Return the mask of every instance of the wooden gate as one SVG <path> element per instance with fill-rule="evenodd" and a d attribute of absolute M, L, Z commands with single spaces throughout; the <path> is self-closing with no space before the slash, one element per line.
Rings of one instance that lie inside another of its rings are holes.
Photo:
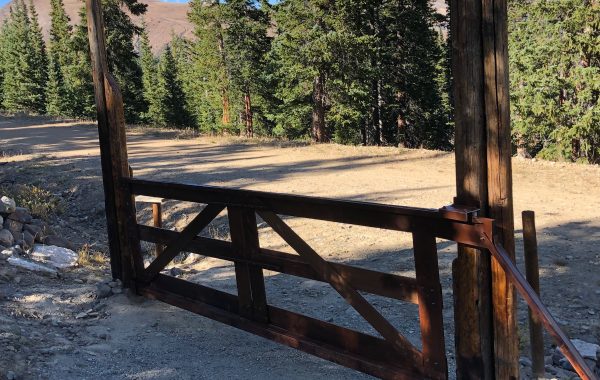
<path fill-rule="evenodd" d="M 86 0 L 90 49 L 94 82 L 111 261 L 112 275 L 140 293 L 354 369 L 383 378 L 396 379 L 444 379 L 448 377 L 442 318 L 442 300 L 437 257 L 436 238 L 457 242 L 459 246 L 475 248 L 477 255 L 492 255 L 498 283 L 515 286 L 583 380 L 596 377 L 515 265 L 511 255 L 499 243 L 511 229 L 503 225 L 495 235 L 493 219 L 479 217 L 474 209 L 449 207 L 436 210 L 394 206 L 209 187 L 146 181 L 131 178 L 128 164 L 122 96 L 116 82 L 108 71 L 102 15 L 99 0 Z M 287 225 L 281 216 L 298 217 L 412 233 L 416 276 L 411 278 L 330 262 L 324 259 Z M 376 337 L 269 305 L 263 279 L 263 269 L 329 283 L 381 336 Z M 162 270 L 181 252 L 193 252 L 235 263 L 238 296 L 161 274 Z M 137 224 L 134 195 L 143 195 L 204 204 L 204 208 L 183 231 L 178 232 Z M 418 305 L 422 347 L 419 351 L 362 296 L 360 291 Z M 260 248 L 257 227 L 257 214 L 299 254 L 295 255 Z M 227 210 L 232 242 L 199 237 L 199 233 L 214 219 Z M 140 241 L 147 241 L 166 247 L 148 267 L 144 266 Z M 479 368 L 470 376 L 470 368 L 459 369 L 460 378 L 481 378 Z M 460 331 L 456 340 L 470 341 L 480 332 Z M 503 361 L 493 362 L 497 369 L 514 361 L 512 357 Z M 511 308 L 494 312 L 497 317 L 503 313 L 514 314 Z M 460 312 L 461 316 L 473 320 L 477 315 Z M 510 343 L 495 339 L 497 348 Z M 473 283 L 469 282 L 461 288 L 468 290 Z M 512 293 L 512 287 L 506 286 L 501 288 Z M 482 352 L 473 352 L 480 360 Z"/>
<path fill-rule="evenodd" d="M 138 224 L 129 229 L 130 238 L 166 246 L 164 251 L 145 269 L 139 250 L 134 250 L 133 264 L 135 284 L 140 293 L 340 364 L 381 378 L 404 379 L 446 379 L 448 374 L 445 352 L 442 312 L 442 294 L 439 277 L 436 237 L 447 239 L 471 246 L 480 247 L 482 229 L 491 229 L 491 219 L 473 219 L 473 212 L 450 209 L 432 210 L 248 191 L 127 179 L 126 184 L 130 195 L 142 195 L 205 204 L 204 209 L 180 232 Z M 287 225 L 281 216 L 291 216 L 412 233 L 416 278 L 411 278 L 326 261 Z M 380 338 L 269 305 L 263 278 L 263 269 L 327 283 L 380 334 Z M 238 296 L 165 275 L 160 272 L 181 252 L 193 252 L 201 255 L 234 262 Z M 372 294 L 418 305 L 422 347 L 419 351 L 362 296 L 360 292 Z M 257 227 L 257 216 L 269 225 L 298 255 L 290 254 L 261 248 Z M 224 210 L 228 216 L 231 242 L 197 236 Z"/>

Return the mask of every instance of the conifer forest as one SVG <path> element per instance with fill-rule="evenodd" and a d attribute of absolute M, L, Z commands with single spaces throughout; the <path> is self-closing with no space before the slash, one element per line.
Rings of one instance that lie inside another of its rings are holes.
<path fill-rule="evenodd" d="M 173 35 L 170 44 L 157 50 L 150 45 L 148 35 L 143 21 L 146 5 L 136 0 L 102 0 L 110 68 L 122 88 L 127 122 L 133 124 L 196 129 L 204 133 L 295 139 L 362 145 L 382 145 L 445 150 L 453 148 L 452 81 L 448 56 L 452 42 L 446 15 L 440 15 L 427 0 L 282 0 L 274 3 L 264 0 L 191 0 L 188 16 L 194 27 L 194 39 Z M 596 0 L 509 0 L 509 42 L 513 141 L 515 154 L 546 159 L 600 163 L 600 3 Z M 9 17 L 0 30 L 0 106 L 5 113 L 21 112 L 67 118 L 92 119 L 95 114 L 84 3 L 78 20 L 69 20 L 61 0 L 51 0 L 51 23 L 48 38 L 44 38 L 34 5 L 23 0 L 13 0 Z"/>

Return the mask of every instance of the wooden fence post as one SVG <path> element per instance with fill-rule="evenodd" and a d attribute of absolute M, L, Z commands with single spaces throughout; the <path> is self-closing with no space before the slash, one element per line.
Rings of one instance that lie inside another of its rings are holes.
<path fill-rule="evenodd" d="M 98 124 L 99 140 L 109 243 L 112 275 L 122 280 L 125 286 L 132 286 L 132 280 L 135 276 L 135 269 L 139 270 L 143 268 L 140 244 L 137 235 L 132 226 L 135 226 L 135 210 L 133 198 L 121 179 L 130 177 L 127 153 L 123 101 L 119 87 L 108 71 L 107 56 L 105 43 L 104 28 L 100 0 L 86 0 L 88 31 Z"/>
<path fill-rule="evenodd" d="M 512 201 L 511 145 L 508 89 L 507 16 L 506 0 L 451 0 L 450 5 L 450 35 L 452 46 L 453 93 L 455 107 L 457 196 L 455 203 L 459 205 L 480 207 L 482 215 L 494 218 L 498 229 L 496 239 L 503 244 L 514 260 L 514 227 Z M 459 246 L 458 257 L 453 266 L 455 308 L 457 375 L 459 379 L 518 379 L 518 343 L 516 328 L 514 291 L 496 260 L 490 258 L 489 253 Z"/>

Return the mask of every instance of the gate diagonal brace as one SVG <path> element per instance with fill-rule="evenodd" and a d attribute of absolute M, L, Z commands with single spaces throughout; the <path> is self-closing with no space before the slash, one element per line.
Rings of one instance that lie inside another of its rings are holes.
<path fill-rule="evenodd" d="M 349 285 L 348 281 L 329 263 L 325 260 L 315 251 L 301 238 L 283 221 L 274 213 L 268 211 L 256 211 L 263 220 L 272 227 L 274 231 L 282 237 L 296 252 L 308 262 L 318 274 L 336 290 L 344 299 L 350 305 L 376 330 L 387 340 L 401 356 L 418 363 L 422 363 L 423 359 L 422 354 L 383 317 L 361 294 Z"/>
<path fill-rule="evenodd" d="M 143 276 L 143 281 L 149 283 L 180 253 L 185 246 L 189 243 L 220 214 L 224 210 L 224 206 L 208 204 L 179 235 L 170 241 L 164 251 L 146 269 Z"/>

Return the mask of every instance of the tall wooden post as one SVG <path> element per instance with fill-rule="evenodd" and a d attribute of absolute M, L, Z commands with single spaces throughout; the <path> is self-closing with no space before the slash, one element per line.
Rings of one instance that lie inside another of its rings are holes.
<path fill-rule="evenodd" d="M 136 233 L 131 227 L 135 225 L 135 211 L 133 199 L 122 180 L 130 176 L 127 153 L 123 101 L 119 87 L 108 71 L 103 19 L 99 0 L 86 0 L 88 29 L 88 33 L 97 111 L 100 152 L 104 191 L 112 274 L 114 278 L 121 279 L 126 286 L 132 286 L 132 280 L 135 275 L 135 269 L 140 270 L 143 265 L 141 261 L 141 251 Z"/>
<path fill-rule="evenodd" d="M 514 256 L 514 227 L 513 222 L 510 123 L 508 88 L 507 17 L 506 0 L 450 0 L 451 41 L 452 45 L 453 94 L 455 104 L 457 205 L 480 207 L 482 215 L 495 218 L 498 229 L 495 238 Z M 455 309 L 457 375 L 459 379 L 505 379 L 518 378 L 518 342 L 516 330 L 514 290 L 508 283 L 500 266 L 485 252 L 481 252 L 465 247 L 459 247 L 458 257 L 453 266 Z"/>

